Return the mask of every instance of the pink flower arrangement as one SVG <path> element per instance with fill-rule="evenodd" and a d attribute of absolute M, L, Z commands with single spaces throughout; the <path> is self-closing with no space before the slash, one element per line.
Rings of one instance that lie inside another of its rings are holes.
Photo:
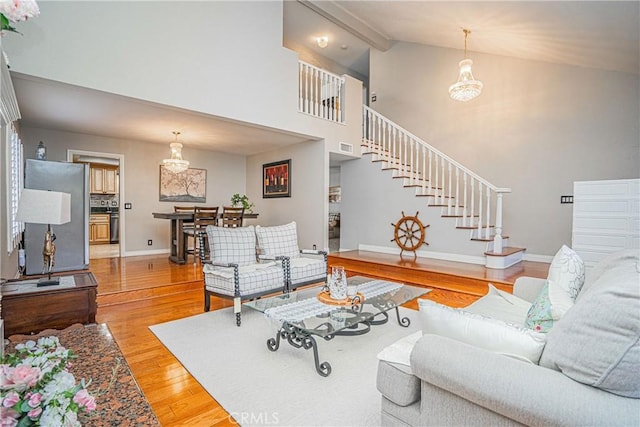
<path fill-rule="evenodd" d="M 0 31 L 5 30 L 15 32 L 19 32 L 11 25 L 17 22 L 24 21 L 29 18 L 33 18 L 39 14 L 39 8 L 35 0 L 0 0 L 0 22 L 1 24 Z"/>
<path fill-rule="evenodd" d="M 19 427 L 37 425 L 44 426 L 81 426 L 77 416 L 78 412 L 89 412 L 96 409 L 95 398 L 89 394 L 84 379 L 77 385 L 73 375 L 66 370 L 70 359 L 75 357 L 71 351 L 61 346 L 57 338 L 57 337 L 40 338 L 37 342 L 31 341 L 16 346 L 16 353 L 5 355 L 0 366 L 0 377 L 3 381 L 0 385 L 0 426 Z"/>

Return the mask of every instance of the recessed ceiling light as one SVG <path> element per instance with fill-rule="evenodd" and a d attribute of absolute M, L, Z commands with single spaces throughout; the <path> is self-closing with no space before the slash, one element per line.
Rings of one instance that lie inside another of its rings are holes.
<path fill-rule="evenodd" d="M 339 47 L 343 50 L 344 50 L 348 49 L 348 45 L 344 44 L 343 44 Z"/>
<path fill-rule="evenodd" d="M 316 38 L 317 45 L 321 48 L 326 48 L 328 44 L 329 40 L 328 36 L 324 36 Z"/>

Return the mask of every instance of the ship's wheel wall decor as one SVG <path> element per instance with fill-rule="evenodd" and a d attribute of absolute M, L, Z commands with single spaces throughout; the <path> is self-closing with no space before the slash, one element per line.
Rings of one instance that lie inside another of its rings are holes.
<path fill-rule="evenodd" d="M 418 218 L 419 212 L 416 212 L 415 216 L 405 215 L 404 211 L 402 211 L 402 218 L 395 224 L 391 224 L 394 228 L 394 238 L 390 241 L 395 241 L 397 245 L 401 248 L 401 257 L 404 251 L 414 252 L 414 258 L 417 257 L 416 250 L 423 245 L 429 245 L 425 240 L 426 236 L 426 230 L 424 229 L 431 225 L 424 225 Z"/>

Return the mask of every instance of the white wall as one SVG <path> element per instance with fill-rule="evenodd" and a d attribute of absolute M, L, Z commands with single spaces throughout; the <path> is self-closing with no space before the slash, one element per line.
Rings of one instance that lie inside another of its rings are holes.
<path fill-rule="evenodd" d="M 81 2 L 42 2 L 40 16 L 19 26 L 23 36 L 7 38 L 3 45 L 10 58 L 12 70 L 20 73 L 218 116 L 327 139 L 344 141 L 352 136 L 349 127 L 334 127 L 333 135 L 323 135 L 326 127 L 316 119 L 298 113 L 298 55 L 282 46 L 283 5 L 281 1 L 113 2 L 109 1 Z M 354 126 L 359 126 L 361 85 L 357 80 L 353 88 L 347 87 L 347 96 L 357 95 L 356 114 L 348 113 Z"/>
<path fill-rule="evenodd" d="M 66 161 L 68 149 L 118 154 L 124 155 L 124 167 L 121 171 L 125 184 L 125 199 L 120 200 L 121 217 L 125 222 L 125 254 L 134 254 L 140 251 L 168 251 L 170 247 L 170 226 L 168 220 L 156 219 L 152 217 L 152 212 L 171 212 L 176 202 L 159 202 L 159 165 L 170 153 L 167 145 L 100 137 L 98 136 L 56 131 L 36 128 L 22 127 L 22 133 L 26 158 L 34 158 L 35 148 L 39 141 L 43 141 L 47 149 L 47 160 L 58 161 Z M 207 200 L 201 206 L 217 206 L 230 205 L 230 198 L 235 193 L 245 193 L 246 157 L 209 151 L 197 150 L 186 147 L 182 150 L 184 158 L 190 161 L 190 167 L 207 169 Z M 132 203 L 133 210 L 125 210 L 123 203 Z M 147 239 L 153 239 L 153 246 L 147 246 Z"/>
<path fill-rule="evenodd" d="M 319 250 L 325 247 L 327 240 L 327 202 L 328 193 L 326 182 L 328 182 L 328 158 L 323 141 L 308 141 L 270 152 L 247 157 L 247 195 L 256 205 L 255 211 L 260 213 L 259 220 L 259 225 L 280 225 L 293 221 L 297 222 L 298 241 L 300 248 L 311 248 L 315 244 Z M 291 159 L 291 198 L 262 199 L 262 165 L 267 163 Z"/>
<path fill-rule="evenodd" d="M 474 75 L 486 85 L 481 96 L 467 103 L 458 103 L 449 98 L 447 88 L 457 79 L 457 64 L 461 57 L 461 51 L 397 42 L 389 51 L 371 53 L 370 85 L 378 100 L 370 106 L 501 188 L 510 187 L 513 191 L 504 198 L 504 233 L 511 236 L 511 245 L 526 247 L 529 254 L 553 255 L 562 243 L 571 244 L 572 205 L 560 205 L 560 195 L 572 195 L 573 181 L 586 180 L 632 178 L 640 176 L 640 77 L 634 75 L 472 53 Z M 362 220 L 372 209 L 398 213 L 405 206 L 402 202 L 392 207 L 384 196 L 346 209 L 349 186 L 357 183 L 348 180 L 348 161 L 342 167 L 342 232 L 349 237 L 349 227 Z M 358 236 L 361 244 L 389 235 L 386 222 L 371 221 L 371 234 Z M 404 190 L 406 206 L 413 206 L 413 192 Z M 367 175 L 359 177 L 361 183 L 371 178 Z"/>

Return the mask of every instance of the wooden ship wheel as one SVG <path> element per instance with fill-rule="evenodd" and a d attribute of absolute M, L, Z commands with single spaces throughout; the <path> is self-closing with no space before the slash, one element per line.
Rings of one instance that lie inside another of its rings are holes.
<path fill-rule="evenodd" d="M 401 257 L 404 251 L 414 252 L 414 258 L 417 256 L 416 251 L 420 246 L 429 244 L 425 241 L 426 235 L 425 227 L 426 229 L 430 225 L 424 225 L 418 218 L 419 212 L 416 212 L 415 216 L 407 216 L 402 210 L 402 218 L 395 224 L 391 224 L 394 228 L 394 239 L 390 240 L 395 242 L 401 249 Z"/>

